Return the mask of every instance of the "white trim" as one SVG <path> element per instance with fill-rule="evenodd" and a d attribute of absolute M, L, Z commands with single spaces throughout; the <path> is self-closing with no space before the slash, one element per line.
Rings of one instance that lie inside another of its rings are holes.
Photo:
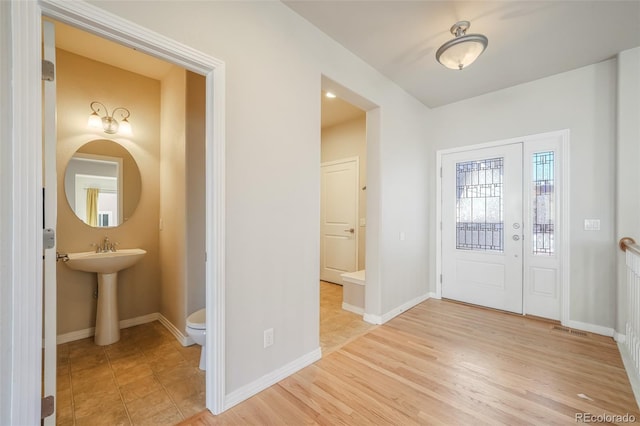
<path fill-rule="evenodd" d="M 365 313 L 363 317 L 364 321 L 373 324 L 383 324 L 404 312 L 423 302 L 424 301 L 429 299 L 433 293 L 427 293 L 417 297 L 403 304 L 380 316 L 378 315 L 369 314 Z"/>
<path fill-rule="evenodd" d="M 196 344 L 191 337 L 182 333 L 182 331 L 180 330 L 163 315 L 158 312 L 157 317 L 158 321 L 171 333 L 182 346 L 190 346 Z"/>
<path fill-rule="evenodd" d="M 623 344 L 620 340 L 617 345 L 623 361 L 623 364 L 630 382 L 635 398 L 638 407 L 640 407 L 640 376 L 635 366 L 631 356 L 627 350 L 627 346 Z"/>
<path fill-rule="evenodd" d="M 526 144 L 530 140 L 555 137 L 561 137 L 562 160 L 561 181 L 562 189 L 561 212 L 561 262 L 560 266 L 562 281 L 561 313 L 560 317 L 562 325 L 569 326 L 570 298 L 570 213 L 569 209 L 570 203 L 570 183 L 569 179 L 570 171 L 569 149 L 570 129 L 560 130 L 490 142 L 436 151 L 436 266 L 435 270 L 436 298 L 441 298 L 442 292 L 440 277 L 442 273 L 442 231 L 441 227 L 442 217 L 442 194 L 441 190 L 442 182 L 441 169 L 443 155 L 475 149 L 487 148 L 516 143 Z"/>
<path fill-rule="evenodd" d="M 42 150 L 41 57 L 41 25 L 39 9 L 36 3 L 31 1 L 13 1 L 11 5 L 11 77 L 12 81 L 11 108 L 13 116 L 10 123 L 12 128 L 11 143 L 12 162 L 9 169 L 2 171 L 2 178 L 12 182 L 11 193 L 3 202 L 9 204 L 10 232 L 6 234 L 7 242 L 11 247 L 9 264 L 13 296 L 11 301 L 13 308 L 10 323 L 12 339 L 11 346 L 11 376 L 1 378 L 11 383 L 10 395 L 1 397 L 10 397 L 10 424 L 23 425 L 40 424 L 41 399 L 42 339 L 42 204 L 41 194 L 42 182 Z"/>
<path fill-rule="evenodd" d="M 295 360 L 272 372 L 267 374 L 256 380 L 240 388 L 226 396 L 224 409 L 227 410 L 289 376 L 321 359 L 321 349 L 319 348 Z"/>
<path fill-rule="evenodd" d="M 561 175 L 562 183 L 561 218 L 562 222 L 561 237 L 562 244 L 561 261 L 560 265 L 562 282 L 561 323 L 570 320 L 570 288 L 571 284 L 570 271 L 570 199 L 571 195 L 570 190 L 570 153 L 569 149 L 570 133 L 569 128 L 559 132 L 561 137 L 562 157 L 562 166 Z"/>
<path fill-rule="evenodd" d="M 32 124 L 41 122 L 41 16 L 45 15 L 165 60 L 207 77 L 206 100 L 206 207 L 207 211 L 206 252 L 210 255 L 206 267 L 206 305 L 216 314 L 207 316 L 207 328 L 210 332 L 207 340 L 206 405 L 215 415 L 223 411 L 225 399 L 225 307 L 224 299 L 225 255 L 224 215 L 225 209 L 225 66 L 223 62 L 85 2 L 54 0 L 11 2 L 12 38 L 11 39 L 13 91 L 12 96 L 13 125 L 12 144 L 14 162 L 11 170 L 2 172 L 12 177 L 12 236 L 13 306 L 42 306 L 42 270 L 32 266 L 41 264 L 42 248 L 41 224 L 42 200 L 32 195 L 40 192 L 42 160 L 41 128 Z M 11 380 L 11 424 L 35 424 L 40 422 L 42 309 L 16 309 L 11 322 L 13 339 L 12 350 L 12 372 L 21 380 Z"/>
<path fill-rule="evenodd" d="M 353 305 L 350 304 L 343 301 L 342 304 L 342 309 L 359 315 L 363 315 L 364 313 L 364 308 Z"/>
<path fill-rule="evenodd" d="M 614 330 L 614 334 L 613 337 L 616 342 L 621 343 L 625 343 L 626 341 L 626 335 L 624 334 L 618 333 L 618 332 Z"/>
<path fill-rule="evenodd" d="M 588 332 L 605 336 L 610 337 L 614 337 L 614 329 L 611 327 L 606 327 L 594 324 L 581 322 L 579 321 L 570 320 L 562 323 L 562 325 L 571 328 Z"/>
<path fill-rule="evenodd" d="M 56 341 L 58 345 L 90 337 L 95 335 L 95 327 L 88 328 L 58 335 Z M 123 329 L 135 326 L 152 322 L 160 319 L 161 314 L 157 313 L 153 313 L 119 321 L 119 328 Z"/>
<path fill-rule="evenodd" d="M 157 312 L 149 314 L 119 321 L 119 325 L 120 329 L 129 328 L 135 326 L 152 322 L 157 320 L 171 333 L 182 346 L 188 346 L 196 344 L 190 336 L 184 334 L 163 315 Z M 95 335 L 95 327 L 88 328 L 58 335 L 56 341 L 57 346 L 58 345 L 87 338 Z"/>

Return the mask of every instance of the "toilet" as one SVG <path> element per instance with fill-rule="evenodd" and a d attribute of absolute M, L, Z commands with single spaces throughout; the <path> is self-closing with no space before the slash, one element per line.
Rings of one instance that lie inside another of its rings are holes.
<path fill-rule="evenodd" d="M 202 370 L 206 370 L 206 354 L 205 356 L 206 348 L 206 309 L 201 309 L 189 315 L 186 321 L 186 332 L 196 343 L 202 347 L 201 352 L 199 368 Z"/>

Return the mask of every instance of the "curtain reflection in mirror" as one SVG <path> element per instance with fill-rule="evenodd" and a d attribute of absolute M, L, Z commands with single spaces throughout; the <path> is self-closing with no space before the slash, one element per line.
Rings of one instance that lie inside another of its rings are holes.
<path fill-rule="evenodd" d="M 86 223 L 92 226 L 98 226 L 98 208 L 99 188 L 87 188 L 86 200 L 86 204 L 87 218 Z"/>

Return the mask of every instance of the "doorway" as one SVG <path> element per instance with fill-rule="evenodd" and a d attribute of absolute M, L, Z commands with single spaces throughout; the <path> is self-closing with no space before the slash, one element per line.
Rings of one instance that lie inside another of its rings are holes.
<path fill-rule="evenodd" d="M 440 202 L 438 206 L 439 226 L 439 280 L 438 291 L 441 297 L 506 311 L 563 321 L 567 309 L 568 261 L 564 244 L 568 224 L 566 199 L 568 180 L 563 156 L 569 139 L 567 131 L 544 134 L 439 152 L 438 157 L 441 168 L 438 189 Z"/>
<path fill-rule="evenodd" d="M 323 354 L 331 352 L 369 329 L 370 325 L 363 321 L 366 286 L 365 273 L 367 205 L 366 193 L 367 147 L 367 119 L 365 111 L 329 91 L 322 91 L 321 96 L 322 114 L 320 175 L 321 179 L 320 226 L 320 343 Z M 361 274 L 363 279 L 354 281 L 348 278 L 353 274 Z"/>
<path fill-rule="evenodd" d="M 207 316 L 207 345 L 209 355 L 206 381 L 207 387 L 207 407 L 217 414 L 224 409 L 224 352 L 224 164 L 224 85 L 224 63 L 150 31 L 117 17 L 106 17 L 96 8 L 86 5 L 67 4 L 62 7 L 45 1 L 23 9 L 16 19 L 17 27 L 22 36 L 15 40 L 14 47 L 27 54 L 20 56 L 19 65 L 24 63 L 24 69 L 37 69 L 32 66 L 41 56 L 41 47 L 33 33 L 38 33 L 33 24 L 40 21 L 41 16 L 48 16 L 109 39 L 140 51 L 168 60 L 193 72 L 206 76 L 206 190 L 206 249 L 211 255 L 206 264 L 206 293 L 207 305 L 214 308 L 215 315 Z M 25 79 L 16 82 L 17 91 L 26 93 L 16 111 L 29 114 L 40 109 L 40 94 L 28 86 L 33 80 Z M 27 160 L 39 159 L 42 148 L 39 137 L 25 137 L 36 133 L 23 128 L 15 130 L 18 138 L 35 142 L 29 146 L 37 155 L 21 158 L 16 167 L 26 170 L 33 170 L 33 165 L 26 164 Z M 16 331 L 36 329 L 40 331 L 39 315 L 32 315 L 33 319 L 15 322 Z M 35 386 L 26 386 L 15 397 L 21 400 L 36 401 L 33 397 Z M 27 211 L 40 211 L 43 202 L 34 200 L 20 204 Z M 31 371 L 25 364 L 25 368 L 18 368 L 17 374 L 30 378 L 40 377 L 40 372 Z M 36 243 L 37 239 L 29 239 L 28 248 L 35 253 L 43 245 Z M 36 288 L 27 288 L 24 293 L 37 298 L 41 291 Z M 55 255 L 55 246 L 45 251 L 45 257 L 50 258 Z M 31 353 L 38 352 L 37 347 L 21 348 Z M 40 409 L 39 404 L 31 412 L 38 413 Z M 42 270 L 35 274 L 42 278 Z M 26 331 L 24 335 L 38 335 Z"/>

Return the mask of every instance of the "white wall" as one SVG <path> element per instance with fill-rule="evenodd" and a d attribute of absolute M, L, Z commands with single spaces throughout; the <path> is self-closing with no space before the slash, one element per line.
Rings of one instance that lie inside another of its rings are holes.
<path fill-rule="evenodd" d="M 380 219 L 379 229 L 368 229 L 368 238 L 376 238 L 383 250 L 367 255 L 367 264 L 379 269 L 379 314 L 427 292 L 427 195 L 423 185 L 426 180 L 426 108 L 388 80 L 279 2 L 194 2 L 166 1 L 153 3 L 153 13 L 149 13 L 149 2 L 91 2 L 98 6 L 225 61 L 227 70 L 226 105 L 226 218 L 226 336 L 226 391 L 231 392 L 319 348 L 319 294 L 317 277 L 319 268 L 320 106 L 321 73 L 380 106 L 380 140 L 367 149 L 380 151 L 380 161 L 369 174 L 380 174 L 380 185 L 370 186 L 372 179 L 368 179 L 368 198 L 380 199 L 385 209 L 377 214 Z M 271 326 L 275 331 L 275 345 L 263 350 L 263 331 Z M 399 242 L 399 230 L 407 231 L 407 240 Z"/>
<path fill-rule="evenodd" d="M 4 283 L 0 288 L 0 377 L 4 378 L 0 382 L 0 424 L 11 424 L 11 415 L 12 359 L 12 319 L 13 315 L 12 302 L 13 297 L 12 286 L 7 284 L 13 282 L 11 271 L 11 238 L 8 236 L 12 233 L 11 202 L 12 181 L 4 173 L 0 182 L 0 282 Z M 3 54 L 0 63 L 0 140 L 5 141 L 11 140 L 12 101 L 11 84 L 11 69 L 12 63 L 10 38 L 11 34 L 11 2 L 0 2 L 0 50 Z M 0 143 L 0 170 L 11 170 L 11 143 Z"/>
<path fill-rule="evenodd" d="M 620 52 L 617 59 L 618 64 L 617 85 L 617 157 L 616 172 L 617 176 L 616 207 L 617 215 L 616 240 L 625 237 L 631 237 L 640 243 L 640 176 L 640 112 L 640 47 Z M 626 277 L 625 256 L 622 251 L 617 251 L 618 267 L 618 313 L 616 327 L 617 331 L 624 334 L 624 326 L 626 319 Z"/>
<path fill-rule="evenodd" d="M 616 61 L 611 60 L 452 104 L 432 110 L 430 121 L 433 125 L 429 163 L 434 166 L 436 150 L 499 140 L 570 128 L 570 248 L 571 252 L 570 313 L 571 320 L 608 327 L 614 327 L 616 303 L 616 271 L 614 221 L 615 157 Z M 582 229 L 586 218 L 601 220 L 601 232 L 588 232 Z M 435 194 L 436 173 L 432 170 L 429 177 L 431 194 Z M 431 233 L 435 233 L 435 202 L 431 207 Z M 435 266 L 435 243 L 431 243 L 430 266 Z M 431 288 L 436 289 L 435 277 L 431 277 Z"/>

